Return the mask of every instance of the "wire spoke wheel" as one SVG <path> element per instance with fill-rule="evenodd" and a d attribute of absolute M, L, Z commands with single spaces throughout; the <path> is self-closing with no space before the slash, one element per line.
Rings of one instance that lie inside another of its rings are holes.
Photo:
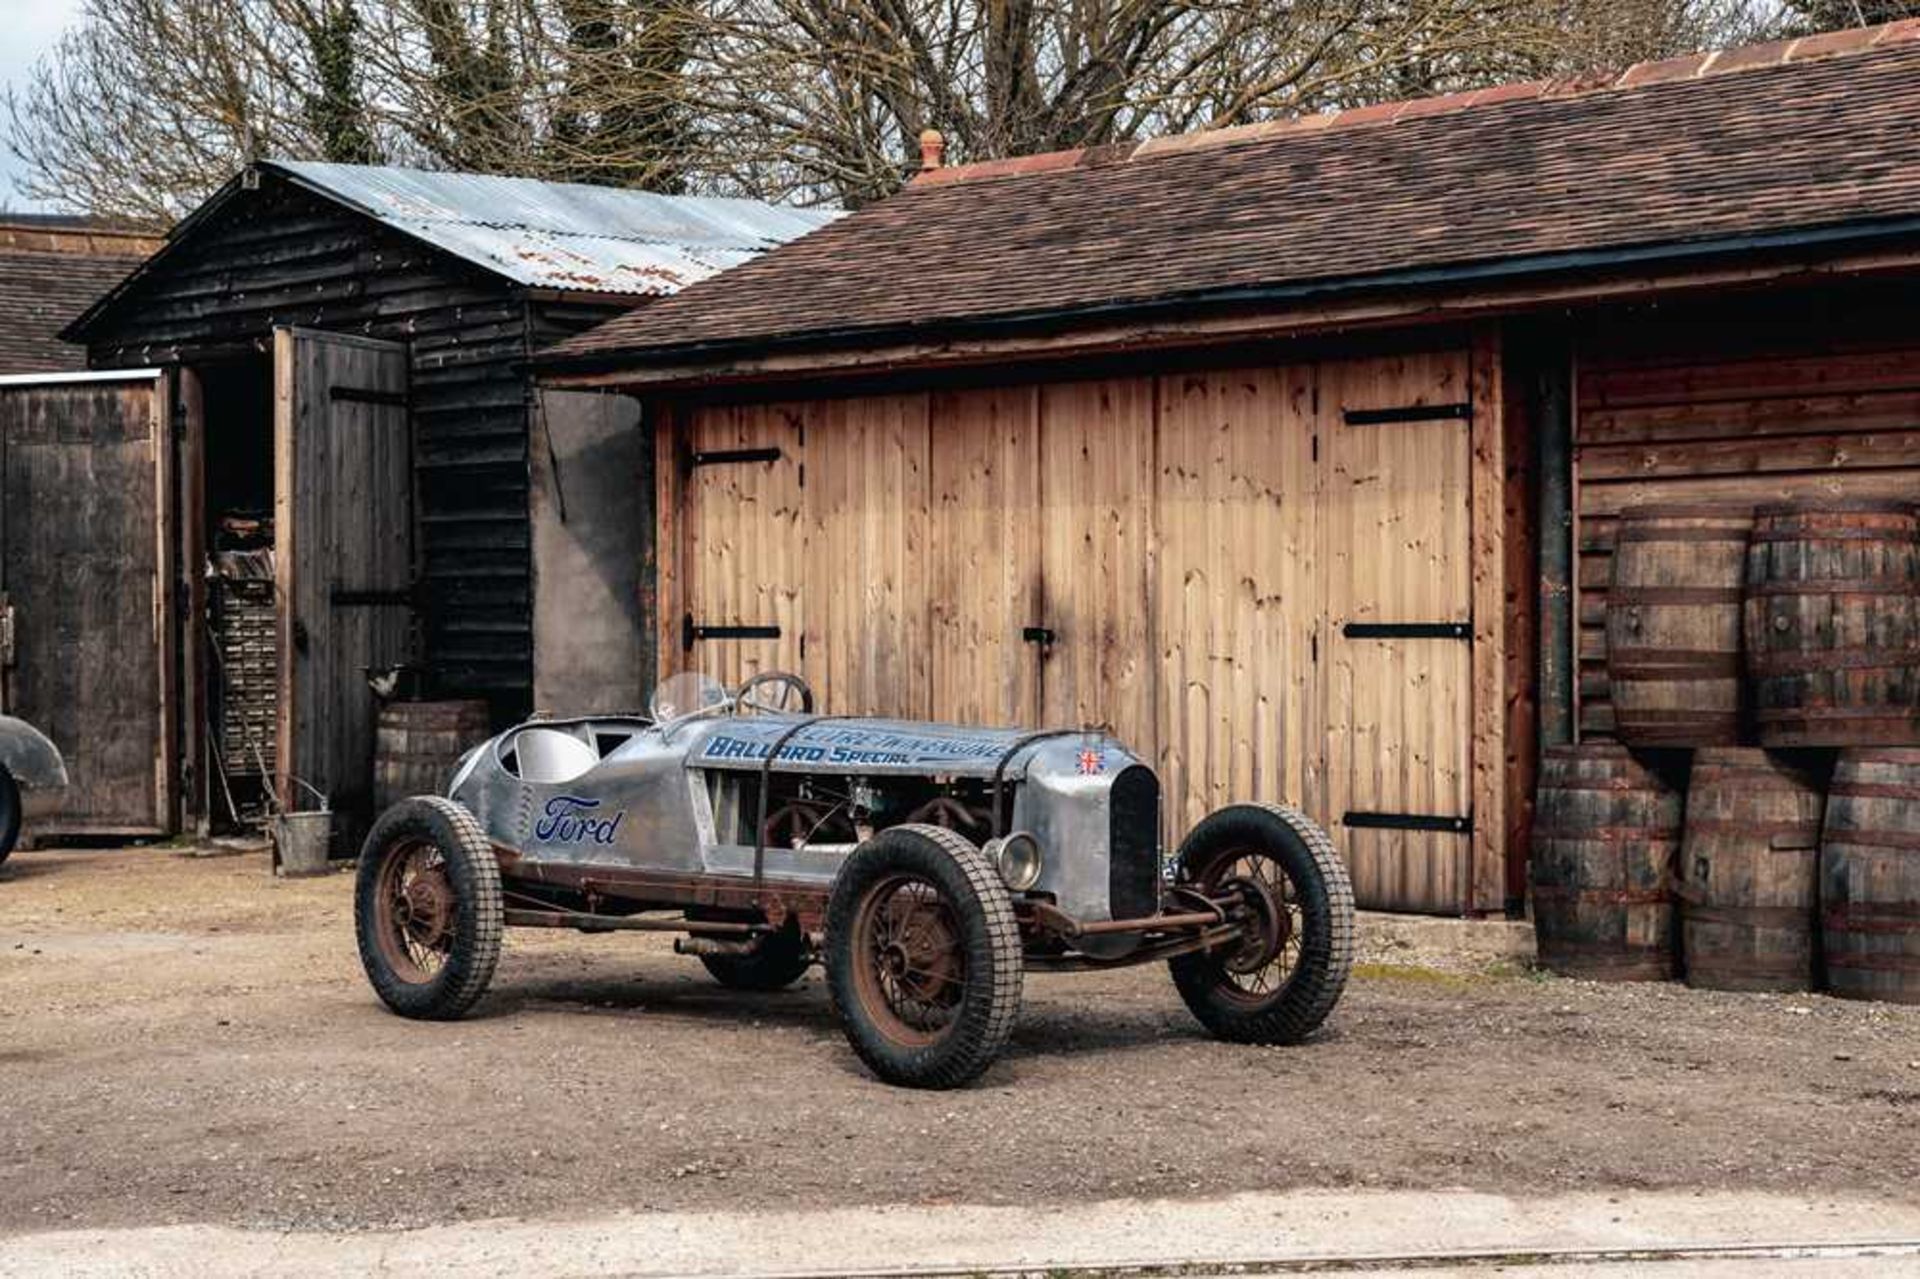
<path fill-rule="evenodd" d="M 856 914 L 854 948 L 860 957 L 859 988 L 862 999 L 882 1029 L 903 1044 L 922 1046 L 935 1042 L 952 1028 L 965 988 L 968 964 L 954 907 L 942 898 L 937 886 L 923 878 L 902 875 L 883 879 L 866 893 Z"/>
<path fill-rule="evenodd" d="M 432 844 L 419 840 L 404 840 L 389 850 L 382 865 L 376 908 L 379 913 L 376 936 L 386 958 L 401 978 L 420 983 L 430 982 L 445 966 L 452 952 L 455 901 L 444 855 Z"/>
<path fill-rule="evenodd" d="M 407 1017 L 442 1020 L 460 1016 L 482 995 L 490 982 L 500 954 L 504 921 L 503 897 L 492 847 L 470 812 L 456 802 L 438 797 L 413 797 L 396 804 L 377 820 L 362 850 L 355 892 L 356 930 L 362 964 L 376 992 L 389 1007 Z"/>
<path fill-rule="evenodd" d="M 908 824 L 886 829 L 862 844 L 840 869 L 828 908 L 826 960 L 829 991 L 853 1049 L 865 1064 L 886 1082 L 921 1088 L 951 1088 L 966 1084 L 988 1068 L 1005 1044 L 1019 1011 L 1023 963 L 1018 924 L 1006 886 L 980 850 L 954 831 L 932 825 Z"/>
<path fill-rule="evenodd" d="M 1241 935 L 1214 950 L 1177 956 L 1170 963 L 1171 976 L 1188 1008 L 1215 1036 L 1235 1042 L 1297 1043 L 1320 1026 L 1341 995 L 1352 962 L 1354 910 L 1347 873 L 1327 835 L 1301 813 L 1278 805 L 1246 804 L 1222 809 L 1201 822 L 1184 841 L 1179 855 L 1178 880 L 1221 904 Z"/>
<path fill-rule="evenodd" d="M 1230 993 L 1259 1004 L 1281 993 L 1299 970 L 1304 922 L 1299 889 L 1282 863 L 1260 851 L 1235 851 L 1214 864 L 1200 885 L 1210 898 L 1238 897 L 1241 904 L 1234 914 L 1244 922 L 1247 932 L 1241 945 L 1221 958 Z"/>

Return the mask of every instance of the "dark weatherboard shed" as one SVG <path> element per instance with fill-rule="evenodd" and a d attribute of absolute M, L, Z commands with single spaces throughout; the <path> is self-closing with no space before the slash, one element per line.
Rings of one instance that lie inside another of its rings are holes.
<path fill-rule="evenodd" d="M 1621 510 L 1650 502 L 1752 502 L 1813 496 L 1920 497 L 1920 22 L 1904 22 L 1582 76 L 1131 145 L 941 169 L 936 145 L 910 189 L 727 275 L 562 343 L 543 362 L 552 385 L 622 389 L 650 405 L 657 462 L 657 628 L 662 661 L 730 677 L 771 665 L 799 668 L 824 692 L 824 709 L 996 721 L 1111 724 L 1161 767 L 1170 838 L 1228 799 L 1290 800 L 1332 829 L 1364 906 L 1448 913 L 1498 911 L 1522 900 L 1536 746 L 1611 730 L 1600 602 Z"/>
<path fill-rule="evenodd" d="M 15 669 L 10 708 L 47 725 L 63 746 L 116 734 L 120 745 L 77 771 L 66 810 L 41 828 L 161 832 L 210 809 L 238 774 L 300 777 L 349 812 L 366 807 L 373 707 L 367 671 L 412 664 L 438 696 L 485 698 L 498 717 L 526 712 L 534 697 L 537 638 L 533 599 L 539 501 L 529 463 L 568 452 L 570 431 L 593 428 L 599 413 L 537 400 L 525 368 L 531 354 L 555 340 L 740 263 L 823 222 L 824 216 L 739 200 L 683 198 L 507 178 L 314 163 L 264 162 L 243 171 L 176 227 L 161 248 L 70 325 L 63 336 L 85 346 L 93 379 L 0 389 L 10 545 L 35 548 L 33 564 L 9 561 L 5 586 L 24 643 L 71 655 L 64 669 Z M 578 486 L 569 516 L 576 526 L 607 504 L 623 513 L 644 472 L 632 455 L 627 486 Z M 600 591 L 599 607 L 637 609 L 631 591 Z M 119 599 L 127 616 L 107 619 L 100 599 Z"/>

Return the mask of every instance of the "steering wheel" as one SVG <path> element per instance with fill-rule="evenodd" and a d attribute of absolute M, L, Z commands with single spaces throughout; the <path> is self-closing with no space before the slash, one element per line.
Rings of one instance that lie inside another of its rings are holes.
<path fill-rule="evenodd" d="M 773 714 L 795 713 L 812 714 L 814 707 L 813 692 L 805 680 L 797 674 L 778 670 L 761 672 L 742 684 L 735 695 L 735 706 Z"/>

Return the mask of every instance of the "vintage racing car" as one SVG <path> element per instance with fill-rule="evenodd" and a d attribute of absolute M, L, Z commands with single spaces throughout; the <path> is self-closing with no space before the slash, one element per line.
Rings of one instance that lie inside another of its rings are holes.
<path fill-rule="evenodd" d="M 526 722 L 474 748 L 460 761 L 446 796 L 406 799 L 378 818 L 357 868 L 356 923 L 361 960 L 378 995 L 402 1016 L 441 1019 L 461 1016 L 489 986 L 506 926 L 669 931 L 727 987 L 781 989 L 822 961 L 832 1001 L 856 1053 L 882 1080 L 924 1088 L 961 1086 L 988 1068 L 1007 1040 L 1020 1008 L 1023 972 L 1097 969 L 1166 960 L 1186 1005 L 1216 1036 L 1235 1041 L 1290 1044 L 1313 1032 L 1339 999 L 1351 961 L 1354 907 L 1347 875 L 1327 836 L 1297 811 L 1266 804 L 1231 805 L 1208 816 L 1183 841 L 1171 869 L 1161 866 L 1159 779 L 1120 742 L 1094 729 L 1022 731 L 813 714 L 811 692 L 797 676 L 769 671 L 730 693 L 702 675 L 677 675 L 656 691 L 649 714 Z"/>

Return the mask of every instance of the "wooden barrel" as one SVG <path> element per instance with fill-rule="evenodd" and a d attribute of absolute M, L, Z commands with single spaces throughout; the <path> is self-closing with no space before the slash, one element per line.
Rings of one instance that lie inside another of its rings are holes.
<path fill-rule="evenodd" d="M 1745 622 L 1746 656 L 1759 741 L 1771 747 L 1920 744 L 1920 522 L 1911 503 L 1855 501 L 1768 506 L 1758 513 L 1748 553 Z"/>
<path fill-rule="evenodd" d="M 1822 838 L 1821 873 L 1823 951 L 1828 982 L 1834 995 L 1920 1004 L 1920 749 L 1850 749 L 1841 755 L 1830 790 Z"/>
<path fill-rule="evenodd" d="M 1732 745 L 1741 741 L 1743 706 L 1740 654 L 1742 585 L 1751 516 L 1746 510 L 1721 507 L 1655 507 L 1625 510 L 1619 523 L 1606 611 L 1607 667 L 1616 734 L 1628 744 L 1648 746 Z"/>
<path fill-rule="evenodd" d="M 1815 988 L 1818 956 L 1816 942 L 1823 780 L 1812 766 L 1754 749 L 1718 748 L 1697 752 L 1689 779 L 1681 867 L 1682 956 L 1688 985 L 1726 990 L 1797 991 Z"/>
<path fill-rule="evenodd" d="M 484 700 L 423 702 L 393 702 L 381 707 L 378 720 L 374 767 L 374 799 L 378 811 L 409 795 L 443 794 L 455 762 L 466 749 L 489 736 L 490 714 Z"/>
<path fill-rule="evenodd" d="M 1616 743 L 1590 743 L 1548 748 L 1542 762 L 1532 848 L 1532 887 L 1537 945 L 1542 964 L 1558 973 L 1606 980 L 1661 980 L 1674 972 L 1673 913 L 1670 879 L 1681 836 L 1682 795 Z"/>

